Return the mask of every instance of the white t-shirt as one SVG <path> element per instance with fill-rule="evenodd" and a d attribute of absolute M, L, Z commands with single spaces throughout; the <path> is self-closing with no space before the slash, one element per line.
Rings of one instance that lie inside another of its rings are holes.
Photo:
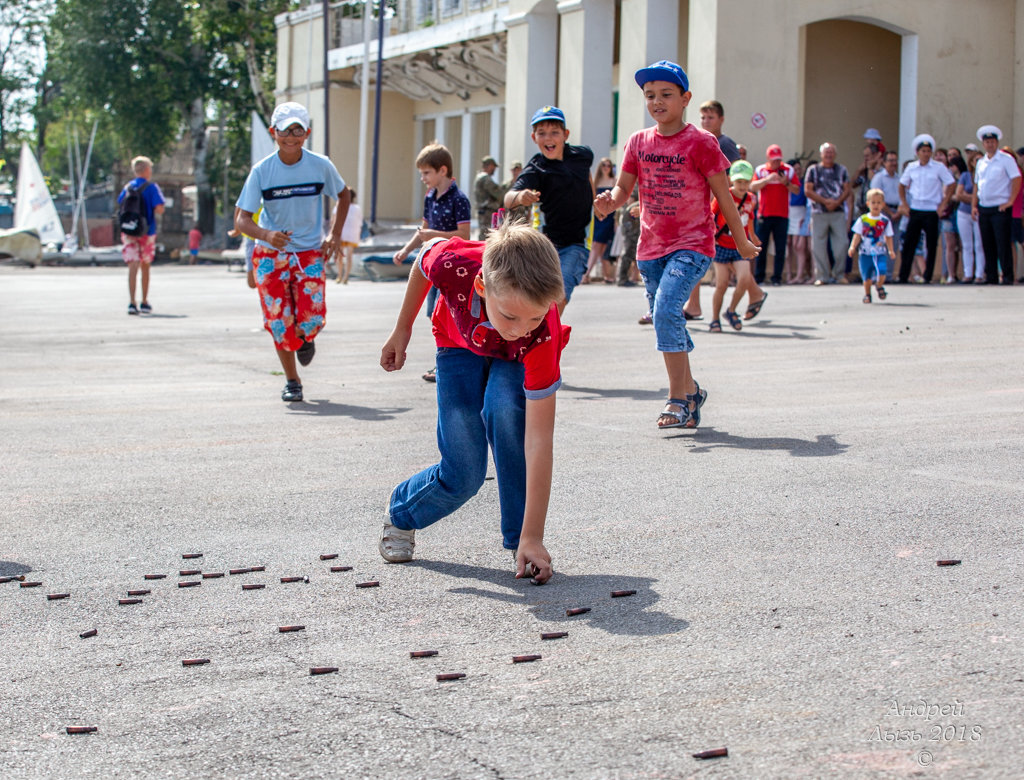
<path fill-rule="evenodd" d="M 940 163 L 933 159 L 924 167 L 918 160 L 909 164 L 900 178 L 900 183 L 907 187 L 912 201 L 912 209 L 922 211 L 935 211 L 942 201 L 944 187 L 955 183 L 946 165 Z"/>
<path fill-rule="evenodd" d="M 345 222 L 342 229 L 341 236 L 341 241 L 358 245 L 360 241 L 363 218 L 361 207 L 358 204 L 352 203 L 349 206 Z"/>
<path fill-rule="evenodd" d="M 976 177 L 979 206 L 988 207 L 993 207 L 1001 205 L 1009 200 L 1012 190 L 1012 179 L 1021 177 L 1021 173 L 1012 157 L 998 149 L 993 157 L 982 156 L 976 163 Z"/>

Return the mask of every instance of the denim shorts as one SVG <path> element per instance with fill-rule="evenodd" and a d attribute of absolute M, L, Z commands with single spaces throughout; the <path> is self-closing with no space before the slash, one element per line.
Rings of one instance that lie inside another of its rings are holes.
<path fill-rule="evenodd" d="M 657 349 L 662 352 L 691 352 L 694 346 L 686 327 L 683 308 L 693 288 L 698 284 L 710 266 L 711 258 L 692 250 L 678 250 L 660 258 L 638 261 L 637 265 L 644 282 L 657 340 Z"/>
<path fill-rule="evenodd" d="M 559 258 L 565 291 L 566 303 L 570 300 L 573 290 L 579 285 L 586 270 L 589 252 L 584 244 L 573 244 L 556 249 Z"/>
<path fill-rule="evenodd" d="M 862 280 L 874 279 L 878 277 L 887 276 L 888 272 L 888 259 L 887 255 L 875 255 L 859 254 L 859 269 Z"/>

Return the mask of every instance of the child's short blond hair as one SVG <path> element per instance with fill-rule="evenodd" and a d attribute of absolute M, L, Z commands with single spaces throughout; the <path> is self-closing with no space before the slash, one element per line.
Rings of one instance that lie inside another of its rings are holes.
<path fill-rule="evenodd" d="M 872 188 L 867 191 L 865 196 L 865 200 L 868 200 L 876 196 L 880 197 L 884 199 L 885 195 L 882 189 L 876 188 Z"/>
<path fill-rule="evenodd" d="M 453 160 L 450 151 L 442 144 L 434 140 L 420 151 L 416 159 L 415 164 L 417 168 L 428 167 L 438 171 L 443 167 L 446 169 L 446 174 L 450 179 L 453 175 Z"/>
<path fill-rule="evenodd" d="M 515 293 L 534 304 L 545 306 L 565 298 L 564 284 L 558 254 L 550 240 L 525 222 L 506 221 L 498 228 L 491 231 L 486 241 L 482 262 L 482 274 L 485 287 L 496 294 Z"/>
<path fill-rule="evenodd" d="M 152 170 L 153 164 L 151 159 L 145 156 L 137 156 L 131 161 L 132 169 L 136 174 L 140 174 L 148 169 Z"/>

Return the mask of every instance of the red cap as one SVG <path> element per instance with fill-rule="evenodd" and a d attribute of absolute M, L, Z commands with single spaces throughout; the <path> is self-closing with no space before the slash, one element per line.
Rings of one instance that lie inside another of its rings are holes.
<path fill-rule="evenodd" d="M 766 157 L 768 160 L 777 159 L 783 159 L 783 154 L 780 146 L 776 144 L 768 146 L 766 153 Z"/>

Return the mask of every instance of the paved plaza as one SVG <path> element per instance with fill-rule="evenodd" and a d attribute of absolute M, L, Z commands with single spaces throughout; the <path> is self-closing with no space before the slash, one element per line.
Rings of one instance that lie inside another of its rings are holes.
<path fill-rule="evenodd" d="M 434 387 L 419 378 L 433 363 L 429 322 L 420 316 L 405 371 L 387 375 L 376 362 L 404 294 L 402 283 L 328 284 L 328 318 L 313 365 L 302 371 L 306 403 L 282 404 L 283 378 L 244 275 L 216 265 L 154 267 L 150 317 L 128 317 L 124 268 L 0 268 L 0 448 L 0 577 L 25 576 L 0 585 L 0 774 L 5 778 L 684 778 L 1019 778 L 1024 757 L 1024 317 L 1024 288 L 892 286 L 887 301 L 866 306 L 859 286 L 771 288 L 762 314 L 739 333 L 708 334 L 707 319 L 694 324 L 693 373 L 709 394 L 699 431 L 655 430 L 668 385 L 639 290 L 599 285 L 578 288 L 564 318 L 573 328 L 558 396 L 555 473 L 546 539 L 557 573 L 543 588 L 513 579 L 510 555 L 501 549 L 495 481 L 453 516 L 418 534 L 414 563 L 385 565 L 375 548 L 390 488 L 436 458 Z M 701 761 L 691 754 L 723 747 L 729 756 Z M 141 604 L 117 603 L 142 588 Z M 95 733 L 67 734 L 72 726 L 95 726 Z M 190 568 L 225 577 L 179 575 Z"/>

